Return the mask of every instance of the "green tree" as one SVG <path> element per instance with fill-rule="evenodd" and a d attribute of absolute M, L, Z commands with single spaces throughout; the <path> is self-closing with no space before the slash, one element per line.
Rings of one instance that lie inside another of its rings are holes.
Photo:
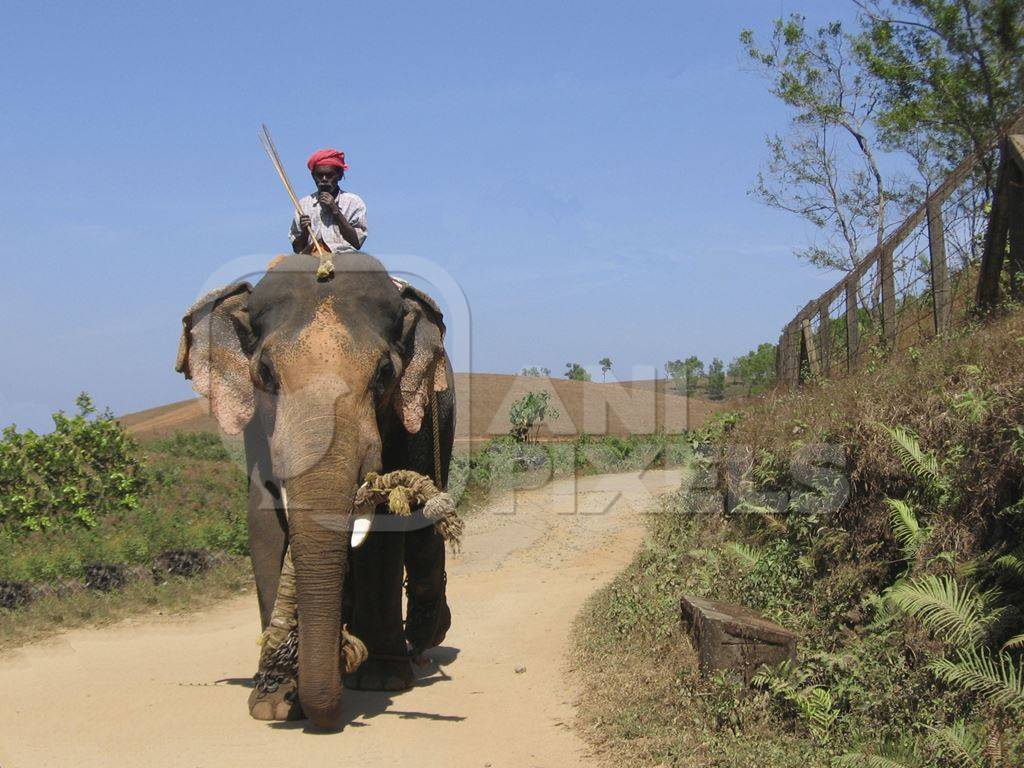
<path fill-rule="evenodd" d="M 746 385 L 748 396 L 769 386 L 775 381 L 776 369 L 776 345 L 766 342 L 732 362 L 729 367 L 730 375 L 740 380 Z"/>
<path fill-rule="evenodd" d="M 813 31 L 808 30 L 803 16 L 796 14 L 775 21 L 772 38 L 766 48 L 759 47 L 751 30 L 742 31 L 740 39 L 748 55 L 769 81 L 771 93 L 793 110 L 791 132 L 785 137 L 774 135 L 768 138 L 769 159 L 766 169 L 760 172 L 752 193 L 768 205 L 797 214 L 822 232 L 825 240 L 795 251 L 796 256 L 822 268 L 850 270 L 858 263 L 868 242 L 875 246 L 884 239 L 888 201 L 896 196 L 887 186 L 874 144 L 874 121 L 880 100 L 881 83 L 865 71 L 857 55 L 857 38 L 846 31 L 840 22 L 831 22 Z"/>
<path fill-rule="evenodd" d="M 708 376 L 707 395 L 710 400 L 719 400 L 724 399 L 725 379 L 724 362 L 716 357 L 712 361 L 708 369 Z"/>
<path fill-rule="evenodd" d="M 591 375 L 583 366 L 576 362 L 571 362 L 566 364 L 566 378 L 570 380 L 581 381 L 591 381 L 592 379 Z"/>
<path fill-rule="evenodd" d="M 509 420 L 511 424 L 510 434 L 517 440 L 521 442 L 535 442 L 541 425 L 546 419 L 554 420 L 558 418 L 560 414 L 558 410 L 549 405 L 550 392 L 529 392 L 510 406 L 509 413 Z"/>
<path fill-rule="evenodd" d="M 984 170 L 986 190 L 993 188 L 995 168 L 985 148 L 1021 103 L 1021 88 L 1024 83 L 1024 5 L 1018 0 L 855 0 L 862 11 L 863 32 L 857 49 L 872 76 L 880 83 L 881 110 L 877 118 L 882 138 L 892 147 L 904 150 L 914 157 L 926 181 L 933 181 L 972 151 L 978 155 Z"/>
<path fill-rule="evenodd" d="M 612 369 L 613 363 L 610 357 L 603 357 L 599 362 L 602 372 L 602 378 L 605 382 L 607 373 Z"/>
<path fill-rule="evenodd" d="M 683 396 L 694 390 L 700 377 L 704 376 L 704 363 L 695 356 L 691 356 L 684 360 L 676 360 L 670 361 L 665 364 L 666 373 L 673 379 L 677 392 Z"/>
<path fill-rule="evenodd" d="M 550 377 L 551 373 L 550 368 L 544 367 L 533 366 L 531 367 L 524 367 L 521 372 L 521 376 L 536 377 Z"/>

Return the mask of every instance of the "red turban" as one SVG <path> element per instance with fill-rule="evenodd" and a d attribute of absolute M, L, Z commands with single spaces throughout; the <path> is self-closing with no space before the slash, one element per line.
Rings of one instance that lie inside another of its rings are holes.
<path fill-rule="evenodd" d="M 345 161 L 345 153 L 331 148 L 326 148 L 317 151 L 312 154 L 307 161 L 307 166 L 311 172 L 317 165 L 338 167 L 347 171 L 348 167 Z"/>

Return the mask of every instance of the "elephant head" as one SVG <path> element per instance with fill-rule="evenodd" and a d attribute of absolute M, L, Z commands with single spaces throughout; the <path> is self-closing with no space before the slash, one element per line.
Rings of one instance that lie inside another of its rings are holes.
<path fill-rule="evenodd" d="M 359 252 L 335 255 L 335 278 L 324 282 L 316 279 L 317 259 L 307 255 L 292 255 L 266 274 L 254 288 L 243 282 L 200 299 L 186 315 L 176 369 L 192 380 L 195 391 L 208 398 L 213 415 L 227 434 L 237 434 L 256 418 L 267 435 L 274 474 L 281 482 L 289 521 L 289 543 L 295 568 L 298 610 L 300 615 L 298 693 L 306 716 L 315 724 L 330 728 L 340 714 L 341 674 L 340 665 L 341 601 L 355 491 L 367 472 L 381 470 L 381 433 L 395 416 L 409 433 L 419 431 L 430 390 L 446 389 L 442 320 L 434 305 L 411 289 L 399 290 L 378 261 Z"/>

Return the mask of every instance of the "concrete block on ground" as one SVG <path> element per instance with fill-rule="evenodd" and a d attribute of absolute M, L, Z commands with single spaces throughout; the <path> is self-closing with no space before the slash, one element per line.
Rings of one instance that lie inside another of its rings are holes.
<path fill-rule="evenodd" d="M 682 619 L 697 651 L 701 675 L 724 669 L 733 670 L 740 674 L 746 684 L 762 664 L 775 665 L 785 660 L 795 661 L 799 635 L 766 619 L 755 611 L 741 605 L 684 595 L 681 601 Z"/>

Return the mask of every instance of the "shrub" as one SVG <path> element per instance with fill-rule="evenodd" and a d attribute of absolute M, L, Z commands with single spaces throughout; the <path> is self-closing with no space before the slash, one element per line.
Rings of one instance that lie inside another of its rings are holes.
<path fill-rule="evenodd" d="M 75 400 L 79 412 L 69 417 L 61 411 L 53 415 L 54 432 L 41 435 L 29 430 L 19 433 L 13 425 L 4 429 L 0 441 L 0 528 L 13 537 L 31 531 L 64 530 L 75 528 L 95 528 L 103 515 L 136 508 L 144 483 L 135 443 L 108 411 L 98 415 L 89 396 L 83 393 Z"/>

